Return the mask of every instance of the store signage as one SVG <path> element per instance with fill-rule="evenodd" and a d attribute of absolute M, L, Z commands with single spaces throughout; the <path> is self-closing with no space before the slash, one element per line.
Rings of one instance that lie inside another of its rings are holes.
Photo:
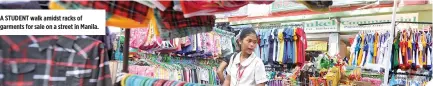
<path fill-rule="evenodd" d="M 307 41 L 307 45 L 308 45 L 306 50 L 309 51 L 327 51 L 328 46 L 326 45 L 329 44 L 325 41 Z"/>
<path fill-rule="evenodd" d="M 283 23 L 280 25 L 288 25 L 299 24 L 303 24 L 303 27 L 302 27 L 306 33 L 312 33 L 329 32 L 337 32 L 338 30 L 337 31 L 338 26 L 336 21 L 334 20 L 324 19 L 326 20 L 315 20 L 309 21 L 295 22 Z"/>
<path fill-rule="evenodd" d="M 380 15 L 376 16 L 371 16 L 355 17 L 345 18 L 341 18 L 341 22 L 340 27 L 341 25 L 340 31 L 350 31 L 369 30 L 387 30 L 391 29 L 391 25 L 390 23 L 386 24 L 365 25 L 358 25 L 361 24 L 375 23 L 382 22 L 391 22 L 392 18 L 392 15 Z M 404 21 L 417 22 L 418 20 L 418 13 L 411 13 L 407 14 L 397 14 L 396 17 L 396 21 Z M 401 23 L 397 25 L 399 26 L 397 27 L 406 27 L 411 28 L 409 27 L 416 28 L 419 26 L 415 24 L 407 24 Z"/>

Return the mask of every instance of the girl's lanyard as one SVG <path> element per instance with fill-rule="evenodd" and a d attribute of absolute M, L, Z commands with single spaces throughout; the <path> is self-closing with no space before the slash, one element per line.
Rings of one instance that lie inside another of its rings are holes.
<path fill-rule="evenodd" d="M 241 67 L 243 66 L 239 63 L 238 65 L 237 78 L 236 86 L 238 85 L 241 79 L 246 68 L 247 67 Z M 241 70 L 242 69 L 244 70 Z"/>
<path fill-rule="evenodd" d="M 252 63 L 251 61 L 248 65 L 242 66 L 240 62 L 238 65 L 238 70 L 236 76 L 237 74 L 237 81 L 235 85 L 236 86 L 237 86 L 242 78 L 246 68 Z M 253 61 L 254 61 L 256 57 L 250 57 L 248 58 L 253 58 L 252 62 Z M 244 70 L 241 70 L 242 69 Z"/>

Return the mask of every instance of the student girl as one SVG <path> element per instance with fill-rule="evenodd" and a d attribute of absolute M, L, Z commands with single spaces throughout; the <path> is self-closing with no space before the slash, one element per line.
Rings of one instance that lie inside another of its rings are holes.
<path fill-rule="evenodd" d="M 261 59 L 256 56 L 253 51 L 257 47 L 258 43 L 258 38 L 256 32 L 251 28 L 246 28 L 248 29 L 243 29 L 239 34 L 239 38 L 237 41 L 240 46 L 240 52 L 231 56 L 231 59 L 228 66 L 227 67 L 226 72 L 227 70 L 227 77 L 225 78 L 224 85 L 222 86 L 265 86 L 265 84 L 268 80 L 266 76 L 265 68 L 264 64 Z"/>

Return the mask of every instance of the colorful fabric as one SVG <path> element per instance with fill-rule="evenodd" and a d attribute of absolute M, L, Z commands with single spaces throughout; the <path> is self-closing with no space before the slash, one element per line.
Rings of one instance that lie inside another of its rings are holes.
<path fill-rule="evenodd" d="M 155 11 L 155 13 L 160 13 L 155 15 L 156 19 L 161 19 L 161 21 L 157 21 L 161 24 L 161 27 L 159 28 L 171 30 L 176 29 L 180 29 L 190 27 L 213 27 L 215 23 L 215 16 L 212 15 L 208 16 L 200 16 L 190 17 L 188 18 L 184 17 L 182 12 L 175 11 L 171 9 L 168 9 L 164 11 Z"/>
<path fill-rule="evenodd" d="M 157 8 L 162 11 L 164 11 L 168 8 L 172 6 L 173 2 L 172 1 L 158 0 L 150 0 L 151 3 L 157 7 L 155 8 Z"/>
<path fill-rule="evenodd" d="M 71 85 L 76 86 L 80 85 L 91 86 L 112 86 L 107 54 L 102 43 L 100 41 L 84 36 L 8 36 L 4 35 L 0 37 L 0 50 L 1 64 L 0 64 L 8 68 L 2 68 L 0 72 L 1 76 L 0 80 L 5 82 L 0 85 L 11 86 L 11 85 L 18 86 L 37 86 L 41 85 L 48 86 L 54 86 Z"/>
<path fill-rule="evenodd" d="M 134 48 L 138 48 L 142 45 L 147 41 L 147 37 L 149 29 L 148 28 L 144 28 L 142 29 L 132 29 L 130 35 L 131 39 L 130 37 L 130 47 Z"/>
<path fill-rule="evenodd" d="M 190 17 L 208 15 L 215 15 L 213 14 L 228 12 L 235 11 L 244 6 L 250 3 L 250 1 L 184 1 L 180 1 L 180 4 L 185 17 L 189 18 Z M 273 2 L 273 0 L 269 0 L 271 1 L 251 1 L 254 4 L 269 4 Z"/>
<path fill-rule="evenodd" d="M 58 2 L 65 3 L 71 3 L 80 4 L 81 6 L 88 7 L 95 9 L 104 9 L 106 12 L 111 13 L 115 15 L 119 15 L 120 16 L 129 18 L 139 22 L 147 23 L 143 21 L 147 21 L 146 17 L 148 12 L 149 7 L 146 6 L 137 2 L 131 1 L 76 1 L 62 0 Z"/>

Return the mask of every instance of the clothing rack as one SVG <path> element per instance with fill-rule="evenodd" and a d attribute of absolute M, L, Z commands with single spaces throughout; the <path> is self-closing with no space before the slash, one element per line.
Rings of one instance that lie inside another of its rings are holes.
<path fill-rule="evenodd" d="M 396 23 L 404 23 L 417 24 L 432 24 L 432 22 L 414 22 L 400 21 L 396 21 Z M 368 25 L 381 24 L 391 24 L 391 22 L 379 22 L 377 23 L 373 23 L 361 24 L 358 25 Z"/>
<path fill-rule="evenodd" d="M 384 24 L 393 24 L 392 27 L 392 36 L 395 37 L 396 26 L 400 23 L 415 24 L 427 24 L 432 25 L 433 23 L 431 22 L 415 22 L 399 21 L 395 21 L 395 13 L 396 15 L 395 11 L 396 7 L 394 6 L 397 4 L 394 4 L 394 5 L 393 8 L 394 9 L 393 14 L 393 19 L 392 21 L 394 22 L 383 22 L 373 23 L 361 24 L 357 24 L 361 26 L 366 25 Z M 387 82 L 388 84 L 390 78 L 392 77 L 388 75 L 393 73 L 391 72 L 387 72 L 390 70 L 385 69 L 386 73 L 385 71 L 385 76 L 383 77 L 387 78 L 385 80 L 385 85 L 387 85 Z M 430 27 L 430 31 L 433 32 L 433 29 L 431 28 Z M 396 2 L 396 0 L 394 0 L 394 3 Z M 399 74 L 398 72 L 397 74 Z M 432 35 L 433 37 L 433 34 Z"/>
<path fill-rule="evenodd" d="M 421 74 L 411 73 L 404 73 L 400 72 L 394 73 L 396 72 L 391 72 L 391 74 L 404 75 L 409 75 L 420 76 L 433 77 L 430 75 Z"/>

